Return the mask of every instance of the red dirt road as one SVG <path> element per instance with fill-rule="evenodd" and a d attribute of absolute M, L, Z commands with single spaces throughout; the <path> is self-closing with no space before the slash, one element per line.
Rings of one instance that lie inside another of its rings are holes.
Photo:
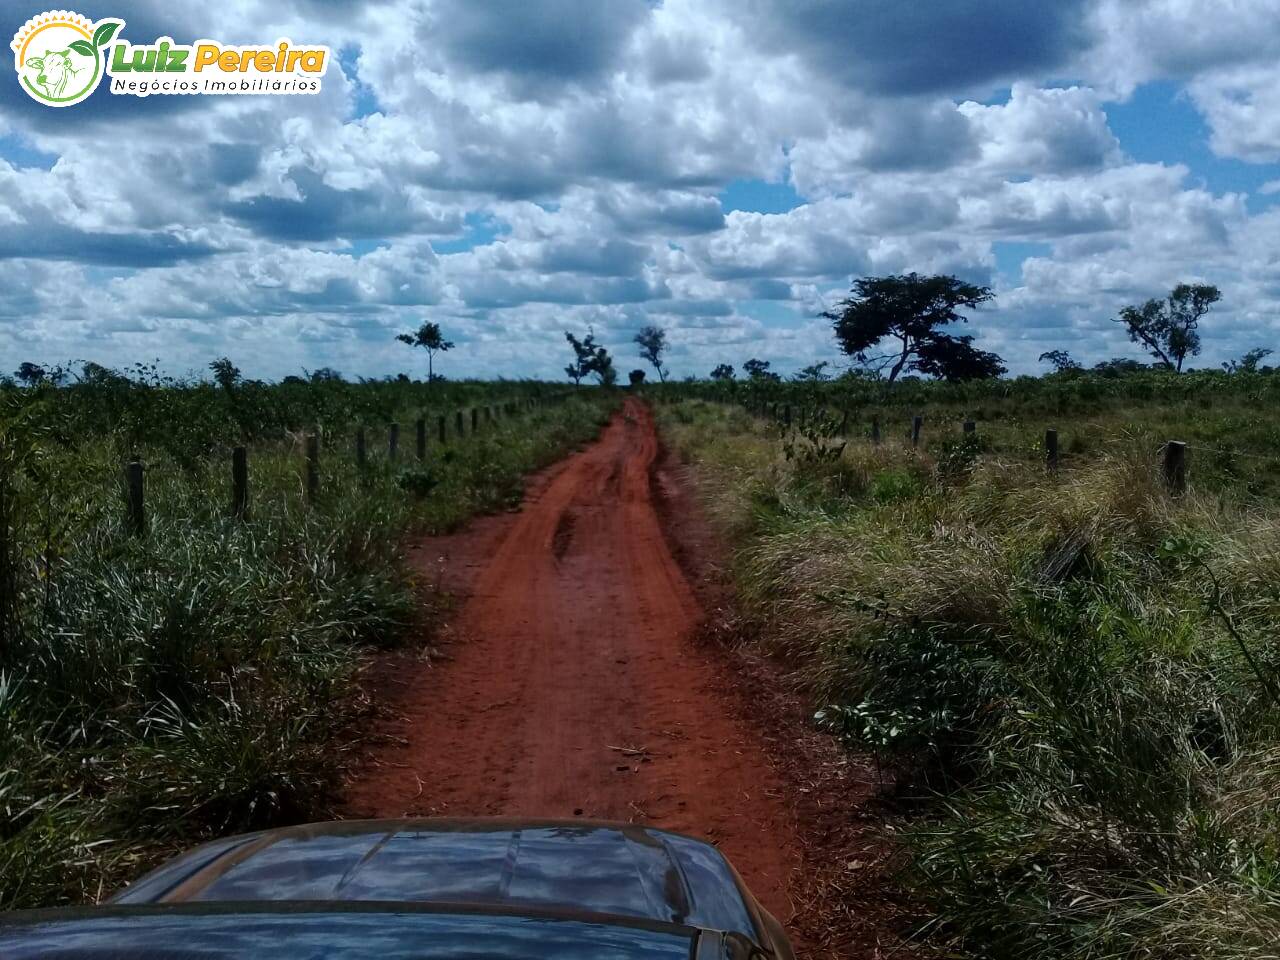
<path fill-rule="evenodd" d="M 723 678 L 717 654 L 692 642 L 703 613 L 665 538 L 651 495 L 651 471 L 659 448 L 650 412 L 632 400 L 594 445 L 568 458 L 531 493 L 519 514 L 467 532 L 471 553 L 485 552 L 453 626 L 457 636 L 448 663 L 400 663 L 399 691 L 390 705 L 404 716 L 391 732 L 401 740 L 377 750 L 349 787 L 348 812 L 362 816 L 443 815 L 577 816 L 643 822 L 715 840 L 764 904 L 785 923 L 794 915 L 791 892 L 801 847 L 778 774 Z"/>

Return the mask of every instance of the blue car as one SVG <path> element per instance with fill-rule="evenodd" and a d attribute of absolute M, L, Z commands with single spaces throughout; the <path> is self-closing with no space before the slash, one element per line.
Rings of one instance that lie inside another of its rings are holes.
<path fill-rule="evenodd" d="M 286 828 L 223 839 L 195 849 L 150 873 L 102 906 L 0 914 L 0 956 L 8 960 L 242 960 L 246 958 L 353 960 L 792 960 L 794 955 L 780 924 L 757 903 L 716 847 L 686 836 L 639 826 L 586 821 L 426 820 L 348 821 Z"/>

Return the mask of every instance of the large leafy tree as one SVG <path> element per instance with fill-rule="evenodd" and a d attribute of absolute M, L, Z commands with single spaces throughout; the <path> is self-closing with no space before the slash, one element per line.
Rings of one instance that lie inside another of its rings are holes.
<path fill-rule="evenodd" d="M 830 320 L 842 350 L 864 364 L 888 370 L 887 379 L 892 383 L 905 369 L 949 380 L 977 379 L 997 376 L 1006 370 L 999 356 L 973 347 L 971 336 L 952 336 L 943 329 L 966 318 L 957 311 L 962 308 L 975 308 L 995 296 L 989 288 L 964 282 L 953 276 L 924 276 L 915 273 L 856 279 L 849 297 L 821 315 Z"/>
<path fill-rule="evenodd" d="M 1123 323 L 1132 342 L 1142 344 L 1161 366 L 1181 373 L 1186 358 L 1201 353 L 1201 343 L 1198 327 L 1199 321 L 1222 296 L 1216 286 L 1201 284 L 1179 284 L 1165 299 L 1153 298 L 1140 305 L 1124 306 L 1115 322 Z"/>
<path fill-rule="evenodd" d="M 418 347 L 424 349 L 428 356 L 428 383 L 434 381 L 433 364 L 434 355 L 438 352 L 446 352 L 454 347 L 454 343 L 445 339 L 438 323 L 425 322 L 414 332 L 397 335 L 396 339 L 412 347 Z"/>
<path fill-rule="evenodd" d="M 660 327 L 651 325 L 643 327 L 632 340 L 640 347 L 640 356 L 654 367 L 659 376 L 661 382 L 665 382 L 667 374 L 664 368 L 663 355 L 666 349 L 666 331 Z"/>

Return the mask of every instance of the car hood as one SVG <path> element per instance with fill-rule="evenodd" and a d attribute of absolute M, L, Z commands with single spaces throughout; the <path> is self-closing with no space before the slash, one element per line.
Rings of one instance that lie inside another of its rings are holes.
<path fill-rule="evenodd" d="M 119 904 L 197 902 L 288 901 L 448 903 L 567 910 L 577 914 L 633 917 L 740 933 L 754 940 L 760 936 L 732 869 L 713 846 L 678 834 L 631 825 L 549 821 L 539 822 L 404 820 L 400 821 L 349 821 L 282 829 L 225 840 L 202 847 L 146 876 L 114 899 Z"/>
<path fill-rule="evenodd" d="M 598 923 L 563 918 L 482 913 L 422 912 L 431 908 L 366 904 L 184 904 L 155 906 L 116 906 L 10 914 L 0 919 L 0 955 L 9 960 L 255 960 L 266 957 L 347 960 L 567 960 L 689 960 L 697 934 L 693 929 L 641 921 Z"/>

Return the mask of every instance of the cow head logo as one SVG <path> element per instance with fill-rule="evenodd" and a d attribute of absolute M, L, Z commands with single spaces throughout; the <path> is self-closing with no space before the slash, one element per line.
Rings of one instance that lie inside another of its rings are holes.
<path fill-rule="evenodd" d="M 15 58 L 15 67 L 21 87 L 36 101 L 54 107 L 68 106 L 81 102 L 94 92 L 103 75 L 103 60 L 108 44 L 124 23 L 119 19 L 107 19 L 94 23 L 71 11 L 60 10 L 47 12 L 31 19 L 16 33 L 11 43 Z"/>

